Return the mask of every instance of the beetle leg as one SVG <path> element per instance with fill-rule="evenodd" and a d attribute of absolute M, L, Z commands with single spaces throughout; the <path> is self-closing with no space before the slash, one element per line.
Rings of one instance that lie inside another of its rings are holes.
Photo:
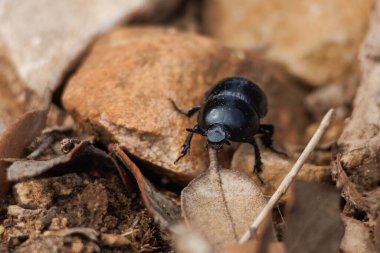
<path fill-rule="evenodd" d="M 200 128 L 197 123 L 192 129 L 186 129 L 189 133 L 182 147 L 184 147 L 183 148 L 180 155 L 179 156 L 175 161 L 174 163 L 177 163 L 180 159 L 186 155 L 190 148 L 191 141 L 194 133 L 197 133 L 202 134 L 203 132 L 201 128 Z"/>
<path fill-rule="evenodd" d="M 172 104 L 174 109 L 178 112 L 188 117 L 190 117 L 194 115 L 194 114 L 200 110 L 200 106 L 196 106 L 189 108 L 187 112 L 184 111 L 179 108 L 174 101 L 170 97 L 169 99 Z"/>
<path fill-rule="evenodd" d="M 274 126 L 270 124 L 260 124 L 259 130 L 259 134 L 261 134 L 260 138 L 264 146 L 268 148 L 274 152 L 285 156 L 287 157 L 288 155 L 284 152 L 280 151 L 273 147 L 273 142 L 272 138 L 274 133 Z"/>
<path fill-rule="evenodd" d="M 259 173 L 261 173 L 262 169 L 261 167 L 262 165 L 261 157 L 259 148 L 255 140 L 254 139 L 249 143 L 253 146 L 255 155 L 255 162 L 253 172 L 254 172 L 261 183 L 264 184 L 264 182 L 262 178 Z"/>

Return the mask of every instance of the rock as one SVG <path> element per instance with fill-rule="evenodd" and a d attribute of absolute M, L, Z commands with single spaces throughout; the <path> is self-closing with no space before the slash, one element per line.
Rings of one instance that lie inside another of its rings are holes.
<path fill-rule="evenodd" d="M 25 108 L 19 99 L 7 86 L 0 73 L 0 90 L 1 90 L 0 97 L 0 135 L 5 131 L 7 126 L 14 120 L 21 116 L 24 111 L 25 111 Z M 0 62 L 0 72 L 2 67 Z"/>
<path fill-rule="evenodd" d="M 177 163 L 173 164 L 188 133 L 184 130 L 195 125 L 196 117 L 189 119 L 175 111 L 169 100 L 173 99 L 180 108 L 186 109 L 201 102 L 206 92 L 220 79 L 230 76 L 243 76 L 260 84 L 269 97 L 269 114 L 265 121 L 273 123 L 278 127 L 277 136 L 278 140 L 296 142 L 301 138 L 299 134 L 307 123 L 303 103 L 303 93 L 293 86 L 289 77 L 275 65 L 268 63 L 248 52 L 241 50 L 233 50 L 225 47 L 215 41 L 202 36 L 188 33 L 182 33 L 172 29 L 150 27 L 117 29 L 99 39 L 78 71 L 71 79 L 65 89 L 62 100 L 65 108 L 80 122 L 90 130 L 95 130 L 104 142 L 117 141 L 133 156 L 153 166 L 157 172 L 164 172 L 169 176 L 176 176 L 177 182 L 186 182 L 208 166 L 203 137 L 194 135 L 190 154 Z"/>
<path fill-rule="evenodd" d="M 55 198 L 69 196 L 79 184 L 84 184 L 77 174 L 68 174 L 61 177 L 57 177 L 42 179 L 35 179 L 28 181 L 18 183 L 13 186 L 13 193 L 15 198 L 18 205 L 34 206 L 41 207 L 50 207 L 53 202 Z"/>
<path fill-rule="evenodd" d="M 96 36 L 119 23 L 143 16 L 157 15 L 156 11 L 160 6 L 160 13 L 164 13 L 176 6 L 178 1 L 171 0 L 166 2 L 164 11 L 158 0 L 133 0 L 127 1 L 119 0 L 115 1 L 99 0 L 89 2 L 84 0 L 73 0 L 52 2 L 47 0 L 25 0 L 22 5 L 11 0 L 5 0 L 0 2 L 0 66 L 5 67 L 0 69 L 0 76 L 5 76 L 10 87 L 21 83 L 26 87 L 42 97 L 46 96 L 48 92 L 55 90 L 62 81 L 65 74 L 73 69 L 78 59 Z"/>
<path fill-rule="evenodd" d="M 371 190 L 378 188 L 380 179 L 380 160 L 378 159 L 380 152 L 380 129 L 379 125 L 380 119 L 380 88 L 379 84 L 380 68 L 380 62 L 376 60 L 380 52 L 380 3 L 377 1 L 376 7 L 372 15 L 370 28 L 365 40 L 361 48 L 360 54 L 361 72 L 362 70 L 361 81 L 354 100 L 352 104 L 353 108 L 351 116 L 347 121 L 342 133 L 338 141 L 339 156 L 342 165 L 349 174 L 350 179 L 362 189 Z"/>
<path fill-rule="evenodd" d="M 120 247 L 124 246 L 132 244 L 131 243 L 131 241 L 126 237 L 122 235 L 114 234 L 109 234 L 103 233 L 101 234 L 100 235 L 100 239 L 103 244 L 108 246 L 109 247 Z"/>
<path fill-rule="evenodd" d="M 9 207 L 8 205 L 8 210 L 7 214 L 10 216 L 13 216 L 19 218 L 17 219 L 24 218 L 29 218 L 35 216 L 37 216 L 42 213 L 43 209 L 26 209 L 16 205 L 10 205 Z"/>
<path fill-rule="evenodd" d="M 345 125 L 345 124 L 343 120 L 338 118 L 339 119 L 334 119 L 334 120 L 330 125 L 323 137 L 321 139 L 319 143 L 320 146 L 328 146 L 333 144 L 336 143 L 342 132 Z M 308 126 L 305 132 L 305 140 L 310 140 L 318 128 L 320 123 L 321 122 L 314 122 Z M 328 160 L 327 165 L 331 160 L 331 153 L 329 152 L 324 152 L 327 153 L 330 157 Z M 315 152 L 314 153 L 318 152 L 318 150 Z"/>
<path fill-rule="evenodd" d="M 235 153 L 231 165 L 231 169 L 235 170 L 239 170 L 245 173 L 252 178 L 261 189 L 264 195 L 271 196 L 275 191 L 294 164 L 296 162 L 284 158 L 280 155 L 276 154 L 271 151 L 261 147 L 260 148 L 263 165 L 263 169 L 260 175 L 265 183 L 264 185 L 261 184 L 257 177 L 253 172 L 253 167 L 255 158 L 252 146 L 248 144 L 242 144 Z M 298 178 L 309 181 L 326 182 L 330 182 L 331 180 L 330 170 L 328 166 L 318 166 L 310 164 L 305 164 L 298 174 Z"/>
<path fill-rule="evenodd" d="M 246 48 L 264 48 L 264 53 L 267 58 L 283 64 L 295 75 L 313 85 L 322 85 L 349 76 L 352 71 L 357 68 L 357 60 L 358 49 L 366 32 L 369 21 L 369 14 L 374 1 L 370 0 L 361 1 L 349 0 L 340 0 L 302 1 L 262 0 L 246 1 L 213 0 L 204 2 L 203 17 L 206 33 L 230 45 Z"/>
<path fill-rule="evenodd" d="M 372 238 L 372 234 L 369 227 L 367 227 L 364 223 L 349 217 L 342 216 L 345 227 L 345 233 L 341 243 L 341 251 L 344 253 L 373 253 L 378 252 L 375 247 Z"/>
<path fill-rule="evenodd" d="M 356 94 L 357 88 L 360 82 L 360 75 L 353 75 L 344 80 L 335 83 L 320 87 L 307 95 L 306 101 L 306 105 L 309 111 L 312 115 L 315 120 L 321 119 L 326 112 L 331 108 L 334 108 L 336 117 L 340 119 L 345 119 L 350 116 L 352 109 L 352 102 Z"/>

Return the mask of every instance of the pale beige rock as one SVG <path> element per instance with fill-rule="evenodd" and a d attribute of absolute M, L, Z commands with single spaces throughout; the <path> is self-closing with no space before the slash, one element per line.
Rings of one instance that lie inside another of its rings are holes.
<path fill-rule="evenodd" d="M 380 52 L 380 1 L 377 1 L 377 6 L 374 11 L 372 16 L 370 28 L 365 41 L 362 45 L 360 55 L 362 76 L 360 85 L 357 91 L 355 99 L 353 103 L 353 109 L 351 117 L 348 119 L 345 127 L 338 141 L 342 164 L 347 171 L 351 173 L 350 178 L 356 183 L 368 189 L 373 189 L 379 186 L 378 183 L 380 179 L 380 169 L 379 171 L 380 162 L 378 158 L 380 150 L 380 129 L 379 125 L 380 119 L 380 64 L 378 60 Z"/>
<path fill-rule="evenodd" d="M 2 62 L 2 56 L 0 51 L 0 114 L 0 135 L 4 132 L 6 128 L 12 121 L 16 119 L 20 116 L 26 111 L 25 104 L 25 97 L 18 95 L 22 93 L 22 86 L 14 80 L 17 79 L 11 69 L 10 70 L 9 62 Z M 8 84 L 12 83 L 12 85 Z"/>
<path fill-rule="evenodd" d="M 0 135 L 4 132 L 7 126 L 16 118 L 20 116 L 21 116 L 25 109 L 23 105 L 17 101 L 17 99 L 15 95 L 10 91 L 5 83 L 0 77 L 0 91 L 1 89 L 0 96 Z"/>
<path fill-rule="evenodd" d="M 366 32 L 369 18 L 369 13 L 373 4 L 374 0 L 321 0 L 317 1 L 301 0 L 284 1 L 280 0 L 254 0 L 250 1 L 242 0 L 233 1 L 225 0 L 210 0 L 205 2 L 203 17 L 206 32 L 229 45 L 247 48 L 257 48 L 264 47 L 264 52 L 267 58 L 272 59 L 285 65 L 292 73 L 313 85 L 322 85 L 349 75 L 357 66 L 357 55 L 359 46 Z"/>
<path fill-rule="evenodd" d="M 0 75 L 9 75 L 9 71 L 14 73 L 18 80 L 41 97 L 46 95 L 47 90 L 53 91 L 60 83 L 65 74 L 72 69 L 79 57 L 96 36 L 117 24 L 139 16 L 153 15 L 160 3 L 155 0 L 118 0 L 114 1 L 100 0 L 91 1 L 81 0 L 52 1 L 46 0 L 28 0 L 21 2 L 10 0 L 2 0 L 0 4 L 0 65 L 5 62 L 7 66 L 7 70 L 0 71 Z M 172 9 L 176 4 L 175 0 L 166 1 L 165 7 Z M 9 83 L 12 87 L 15 83 Z"/>
<path fill-rule="evenodd" d="M 343 253 L 372 253 L 379 252 L 375 248 L 372 238 L 371 232 L 369 228 L 364 223 L 349 217 L 342 216 L 345 227 L 345 233 L 343 238 L 341 244 L 340 248 Z"/>
<path fill-rule="evenodd" d="M 242 144 L 235 153 L 231 165 L 231 169 L 242 171 L 253 179 L 260 188 L 263 193 L 267 196 L 271 196 L 280 184 L 295 163 L 294 161 L 287 159 L 263 147 L 260 148 L 262 160 L 263 163 L 261 176 L 265 184 L 261 184 L 257 177 L 253 172 L 253 169 L 255 158 L 252 145 L 247 144 Z M 310 164 L 304 164 L 297 177 L 308 181 L 327 182 L 331 181 L 330 170 L 328 166 L 318 166 Z"/>
<path fill-rule="evenodd" d="M 121 143 L 129 153 L 155 167 L 159 171 L 164 171 L 170 176 L 177 175 L 176 180 L 187 181 L 207 167 L 207 160 L 203 138 L 198 135 L 194 137 L 190 154 L 174 165 L 187 134 L 185 128 L 193 127 L 197 117 L 189 119 L 174 110 L 169 100 L 170 97 L 184 110 L 202 102 L 205 93 L 220 79 L 231 76 L 243 76 L 260 84 L 269 97 L 269 115 L 264 120 L 275 124 L 278 128 L 275 137 L 282 140 L 297 142 L 300 138 L 299 134 L 307 123 L 303 103 L 303 95 L 292 83 L 291 79 L 276 67 L 245 51 L 228 49 L 215 41 L 195 34 L 182 33 L 172 29 L 149 27 L 142 28 L 136 27 L 115 30 L 97 41 L 81 67 L 69 82 L 63 95 L 63 105 L 79 121 L 91 130 L 95 130 L 105 142 L 112 140 Z"/>

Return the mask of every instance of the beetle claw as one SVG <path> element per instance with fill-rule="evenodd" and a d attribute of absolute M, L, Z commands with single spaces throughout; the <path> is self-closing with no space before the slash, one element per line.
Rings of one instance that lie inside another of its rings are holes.
<path fill-rule="evenodd" d="M 174 162 L 175 165 L 181 158 L 183 158 L 186 154 L 186 153 L 182 153 Z"/>
<path fill-rule="evenodd" d="M 261 168 L 255 168 L 258 166 L 255 166 L 254 172 L 257 177 L 262 185 L 265 185 L 264 181 L 260 174 L 261 170 Z"/>
<path fill-rule="evenodd" d="M 180 155 L 179 156 L 174 162 L 174 164 L 175 164 L 182 158 L 187 154 L 190 149 L 190 144 L 189 146 L 186 142 L 183 146 L 183 148 Z"/>
<path fill-rule="evenodd" d="M 278 150 L 275 148 L 271 146 L 271 147 L 268 148 L 273 152 L 283 156 L 286 158 L 290 157 L 288 155 L 288 154 L 282 151 Z"/>

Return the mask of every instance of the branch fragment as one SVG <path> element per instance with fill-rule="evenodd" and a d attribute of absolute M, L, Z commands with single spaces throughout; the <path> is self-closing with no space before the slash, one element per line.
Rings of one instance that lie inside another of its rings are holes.
<path fill-rule="evenodd" d="M 333 115 L 333 109 L 330 109 L 323 118 L 321 123 L 319 127 L 296 162 L 293 167 L 288 174 L 284 179 L 276 191 L 272 196 L 265 207 L 264 207 L 251 226 L 241 238 L 239 241 L 240 244 L 244 243 L 250 239 L 254 236 L 256 236 L 256 232 L 259 226 L 265 218 L 272 210 L 281 197 L 283 196 L 295 178 L 312 151 L 320 140 L 327 129 L 332 119 Z"/>

